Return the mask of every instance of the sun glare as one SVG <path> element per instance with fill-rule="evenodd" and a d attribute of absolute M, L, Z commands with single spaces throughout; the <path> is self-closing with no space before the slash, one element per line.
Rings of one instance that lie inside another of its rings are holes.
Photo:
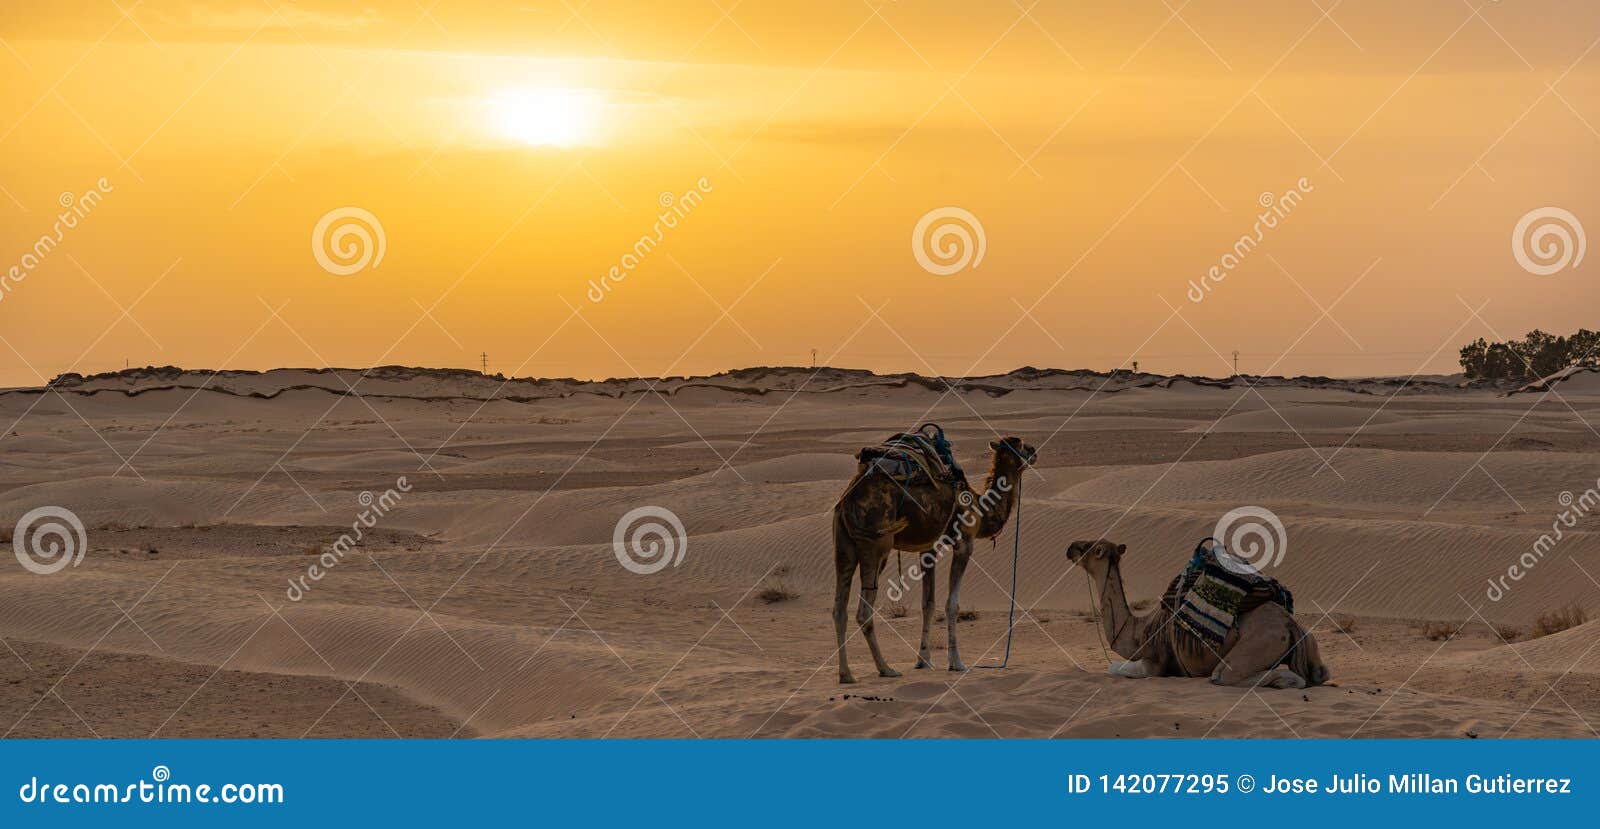
<path fill-rule="evenodd" d="M 569 147 L 593 141 L 600 111 L 600 97 L 591 90 L 570 88 L 509 89 L 496 94 L 490 99 L 489 108 L 496 132 L 507 138 L 531 146 Z"/>

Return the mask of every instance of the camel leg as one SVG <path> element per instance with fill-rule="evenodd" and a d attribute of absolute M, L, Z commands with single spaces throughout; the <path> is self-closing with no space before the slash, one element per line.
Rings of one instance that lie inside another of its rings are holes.
<path fill-rule="evenodd" d="M 856 682 L 849 667 L 846 651 L 846 628 L 851 584 L 858 557 L 848 540 L 836 538 L 836 592 L 833 613 L 833 619 L 836 632 L 840 684 L 849 684 Z"/>
<path fill-rule="evenodd" d="M 878 593 L 878 580 L 887 559 L 889 544 L 880 544 L 861 556 L 859 569 L 862 583 L 861 598 L 857 615 L 857 621 L 881 677 L 898 677 L 902 675 L 890 667 L 883 656 L 875 634 L 875 604 Z"/>
<path fill-rule="evenodd" d="M 972 545 L 970 541 L 963 541 L 955 548 L 951 566 L 950 583 L 946 606 L 949 670 L 963 672 L 969 669 L 962 661 L 959 655 L 957 640 L 957 618 L 959 611 L 959 598 L 962 579 L 972 552 Z"/>
<path fill-rule="evenodd" d="M 935 603 L 935 570 L 936 556 L 931 550 L 919 555 L 919 567 L 922 583 L 922 632 L 918 660 L 915 668 L 922 669 L 932 667 L 930 651 L 930 635 Z"/>

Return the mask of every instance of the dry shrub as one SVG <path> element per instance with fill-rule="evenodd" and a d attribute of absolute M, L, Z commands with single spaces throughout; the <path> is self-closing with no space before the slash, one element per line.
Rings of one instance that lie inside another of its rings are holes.
<path fill-rule="evenodd" d="M 979 618 L 979 612 L 975 610 L 961 609 L 958 608 L 957 615 L 957 621 L 962 622 L 973 621 Z"/>
<path fill-rule="evenodd" d="M 1511 625 L 1499 625 L 1494 628 L 1497 635 L 1502 639 L 1508 642 L 1513 642 L 1522 636 L 1523 632 L 1521 629 Z"/>
<path fill-rule="evenodd" d="M 762 589 L 757 595 L 758 599 L 767 604 L 773 604 L 785 602 L 798 598 L 799 594 L 790 588 L 785 582 L 779 581 L 771 584 Z"/>
<path fill-rule="evenodd" d="M 888 613 L 891 618 L 904 618 L 909 615 L 909 611 L 906 605 L 899 603 L 891 605 L 888 609 Z"/>
<path fill-rule="evenodd" d="M 1588 621 L 1586 613 L 1582 608 L 1574 604 L 1570 604 L 1566 606 L 1542 613 L 1537 617 L 1529 634 L 1529 638 L 1535 638 L 1563 631 L 1583 624 Z"/>
<path fill-rule="evenodd" d="M 1331 617 L 1330 621 L 1336 631 L 1340 633 L 1348 635 L 1353 633 L 1357 627 L 1357 621 L 1354 617 L 1345 615 Z"/>
<path fill-rule="evenodd" d="M 1441 641 L 1453 638 L 1462 630 L 1460 625 L 1437 622 L 1427 622 L 1422 625 L 1421 632 L 1426 639 L 1433 641 Z"/>

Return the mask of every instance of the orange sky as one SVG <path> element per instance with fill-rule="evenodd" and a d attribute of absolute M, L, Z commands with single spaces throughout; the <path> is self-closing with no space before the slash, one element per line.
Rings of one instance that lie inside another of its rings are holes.
<path fill-rule="evenodd" d="M 1600 157 L 1600 7 L 1588 2 L 1365 1 L 1045 3 L 887 2 L 650 2 L 393 3 L 135 0 L 10 0 L 0 25 L 0 385 L 144 364 L 239 368 L 390 363 L 474 367 L 487 351 L 492 372 L 581 377 L 707 372 L 735 366 L 808 363 L 811 349 L 832 364 L 960 375 L 1037 365 L 1223 374 L 1235 348 L 1243 371 L 1340 375 L 1454 370 L 1456 347 L 1474 338 L 1599 326 L 1594 257 L 1550 275 L 1529 274 L 1512 255 L 1512 230 L 1529 210 L 1557 206 L 1600 228 L 1593 162 Z M 981 222 L 982 262 L 947 275 L 931 274 L 912 253 L 913 230 L 925 213 L 958 206 Z M 382 260 L 347 276 L 330 273 L 313 254 L 312 232 L 331 210 L 365 209 L 381 224 Z M 1255 240 L 1197 303 L 1185 296 L 1247 233 Z M 1259 198 L 1276 198 L 1305 184 L 1292 210 L 1258 232 Z M 82 214 L 58 228 L 64 195 Z M 660 227 L 663 199 L 681 213 Z"/>

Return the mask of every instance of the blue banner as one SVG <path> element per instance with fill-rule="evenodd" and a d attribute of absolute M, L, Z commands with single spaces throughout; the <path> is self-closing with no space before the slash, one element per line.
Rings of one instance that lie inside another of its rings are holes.
<path fill-rule="evenodd" d="M 1425 819 L 1471 825 L 1541 816 L 1591 820 L 1600 804 L 1595 783 L 1600 745 L 1589 741 L 1276 741 L 1272 740 L 944 741 L 17 741 L 0 742 L 0 825 L 122 824 L 280 823 L 284 821 L 452 822 L 468 816 L 541 823 L 574 821 L 581 825 L 648 825 L 669 819 L 709 824 L 830 825 L 844 821 L 922 814 L 946 820 L 1074 819 L 1163 813 L 1149 809 L 1198 808 L 1229 821 L 1288 807 L 1319 819 Z"/>

